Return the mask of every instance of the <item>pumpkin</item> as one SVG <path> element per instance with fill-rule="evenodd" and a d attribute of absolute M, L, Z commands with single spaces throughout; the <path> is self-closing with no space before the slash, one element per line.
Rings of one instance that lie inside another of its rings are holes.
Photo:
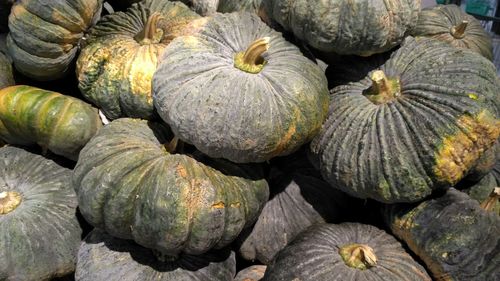
<path fill-rule="evenodd" d="M 219 5 L 218 3 L 217 11 L 223 13 L 228 13 L 242 11 L 246 11 L 256 13 L 258 13 L 260 9 L 262 0 L 219 0 Z"/>
<path fill-rule="evenodd" d="M 75 213 L 77 205 L 76 195 L 70 184 L 71 176 L 71 170 L 62 167 L 51 160 L 16 147 L 8 146 L 0 148 L 0 280 L 16 280 L 31 281 L 48 280 L 55 277 L 63 276 L 74 271 L 81 232 Z"/>
<path fill-rule="evenodd" d="M 236 270 L 235 254 L 227 249 L 198 256 L 188 255 L 181 255 L 177 261 L 162 260 L 162 256 L 149 249 L 140 246 L 129 240 L 124 240 L 113 237 L 99 229 L 94 229 L 85 239 L 78 252 L 78 261 L 75 276 L 76 281 L 114 280 L 131 281 L 153 280 L 164 281 L 204 281 L 209 280 L 232 281 Z"/>
<path fill-rule="evenodd" d="M 308 161 L 305 152 L 305 150 L 272 162 L 270 174 L 268 181 L 271 191 L 271 198 L 265 205 L 251 232 L 241 238 L 242 242 L 239 251 L 242 257 L 248 260 L 258 260 L 264 264 L 268 264 L 273 260 L 274 256 L 299 234 L 313 224 L 329 222 L 337 222 L 341 219 L 347 219 L 354 208 L 353 201 L 344 193 L 330 187 Z"/>
<path fill-rule="evenodd" d="M 79 82 L 79 87 L 84 97 L 100 108 L 108 118 L 113 119 L 126 116 L 147 119 L 152 119 L 154 115 L 151 87 L 152 76 L 156 69 L 159 57 L 171 40 L 180 35 L 192 33 L 196 27 L 188 24 L 199 16 L 181 3 L 159 0 L 147 0 L 134 5 L 125 12 L 118 12 L 104 17 L 88 32 L 86 44 L 77 61 L 77 74 Z"/>
<path fill-rule="evenodd" d="M 311 140 L 319 130 L 328 110 L 328 95 L 327 82 L 323 72 L 318 66 L 303 56 L 299 49 L 284 39 L 281 34 L 272 30 L 255 15 L 248 13 L 232 13 L 228 14 L 218 14 L 208 20 L 204 27 L 196 35 L 179 37 L 172 41 L 165 51 L 159 67 L 153 78 L 153 102 L 159 114 L 181 140 L 194 145 L 202 152 L 213 158 L 225 158 L 236 163 L 262 162 L 276 156 L 291 154 L 303 144 Z"/>
<path fill-rule="evenodd" d="M 221 0 L 178 0 L 189 6 L 193 10 L 197 13 L 204 16 L 212 15 L 216 13 L 218 5 L 220 1 Z"/>
<path fill-rule="evenodd" d="M 290 280 L 313 281 L 320 281 L 341 280 L 345 281 L 356 280 L 409 280 L 421 281 L 426 280 L 431 281 L 424 268 L 414 261 L 395 238 L 383 231 L 373 226 L 356 223 L 343 223 L 338 225 L 326 224 L 313 226 L 304 232 L 278 254 L 273 263 L 268 266 L 263 281 Z"/>
<path fill-rule="evenodd" d="M 19 85 L 5 88 L 0 91 L 0 138 L 10 144 L 27 145 L 39 144 L 45 152 L 49 150 L 54 153 L 68 158 L 72 160 L 77 160 L 80 151 L 83 147 L 102 125 L 97 110 L 81 100 L 54 92 L 43 90 L 35 87 Z"/>
<path fill-rule="evenodd" d="M 8 15 L 9 17 L 11 7 L 14 0 L 0 0 L 0 33 L 8 32 Z"/>
<path fill-rule="evenodd" d="M 269 195 L 267 183 L 261 176 L 258 167 L 238 167 L 230 163 L 216 160 L 210 161 L 204 158 L 199 161 L 195 156 L 178 153 L 173 149 L 175 141 L 167 143 L 167 149 L 163 144 L 170 137 L 165 127 L 143 120 L 124 118 L 113 121 L 101 129 L 82 150 L 74 171 L 73 184 L 78 196 L 80 210 L 87 221 L 94 226 L 101 228 L 114 237 L 125 239 L 132 239 L 144 247 L 155 249 L 166 255 L 175 257 L 182 252 L 188 254 L 201 254 L 212 248 L 222 248 L 234 240 L 244 227 L 251 225 L 256 219 Z"/>
<path fill-rule="evenodd" d="M 497 280 L 500 275 L 500 267 L 498 267 L 500 260 L 500 217 L 492 212 L 486 212 L 480 207 L 478 202 L 465 194 L 451 187 L 443 196 L 423 202 L 417 205 L 407 205 L 399 204 L 388 206 L 385 211 L 386 221 L 394 234 L 405 242 L 411 250 L 421 258 L 436 280 Z"/>
<path fill-rule="evenodd" d="M 6 87 L 14 85 L 15 83 L 13 76 L 11 62 L 7 56 L 5 55 L 0 51 L 0 89 L 6 88 Z"/>
<path fill-rule="evenodd" d="M 255 265 L 248 267 L 238 272 L 234 279 L 234 281 L 258 281 L 262 279 L 266 270 L 267 266 L 261 265 Z"/>
<path fill-rule="evenodd" d="M 387 51 L 401 43 L 409 29 L 413 28 L 417 21 L 420 8 L 420 0 L 393 0 L 389 2 L 381 0 L 367 1 L 338 0 L 334 1 L 310 0 L 298 0 L 294 1 L 282 0 L 263 1 L 263 18 L 276 22 L 286 30 L 291 32 L 298 38 L 306 42 L 311 46 L 323 52 L 333 52 L 346 55 L 351 54 L 366 56 Z"/>
<path fill-rule="evenodd" d="M 380 69 L 373 71 L 361 81 L 333 88 L 329 116 L 321 131 L 311 144 L 312 151 L 319 159 L 323 177 L 333 186 L 359 198 L 370 198 L 386 203 L 418 201 L 431 194 L 432 190 L 441 189 L 454 185 L 464 177 L 476 164 L 485 151 L 492 147 L 500 134 L 500 125 L 498 107 L 498 87 L 495 67 L 486 59 L 471 51 L 455 48 L 445 43 L 432 39 L 408 37 L 403 44 Z"/>
<path fill-rule="evenodd" d="M 15 68 L 24 75 L 37 80 L 54 80 L 62 77 L 69 71 L 70 65 L 75 57 L 84 34 L 89 27 L 96 22 L 99 17 L 102 6 L 102 0 L 78 0 L 72 1 L 64 0 L 58 1 L 36 0 L 21 0 L 14 3 L 9 18 L 9 26 L 10 32 L 7 38 L 7 46 L 10 54 L 13 59 Z"/>
<path fill-rule="evenodd" d="M 492 41 L 490 36 L 481 25 L 480 21 L 469 15 L 456 5 L 439 5 L 427 8 L 422 10 L 419 15 L 417 25 L 411 31 L 411 36 L 415 36 L 431 37 L 442 41 L 447 42 L 456 47 L 470 49 L 482 55 L 488 59 L 493 61 L 493 52 Z"/>

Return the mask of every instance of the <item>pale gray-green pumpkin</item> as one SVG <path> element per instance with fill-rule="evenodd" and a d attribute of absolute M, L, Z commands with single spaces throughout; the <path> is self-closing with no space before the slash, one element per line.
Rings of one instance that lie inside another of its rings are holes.
<path fill-rule="evenodd" d="M 51 160 L 15 147 L 7 146 L 0 149 L 0 280 L 15 280 L 32 281 L 49 280 L 55 277 L 60 277 L 75 271 L 76 256 L 80 242 L 81 230 L 76 215 L 77 200 L 76 195 L 71 185 L 71 170 L 62 167 Z"/>
<path fill-rule="evenodd" d="M 7 56 L 0 50 L 0 90 L 9 86 L 11 86 L 15 84 L 15 82 L 13 76 L 12 67 L 11 62 Z"/>
<path fill-rule="evenodd" d="M 126 239 L 132 239 L 144 247 L 155 249 L 169 256 L 177 257 L 180 253 L 195 254 L 205 253 L 212 248 L 221 248 L 232 242 L 244 228 L 250 226 L 256 219 L 269 195 L 268 186 L 257 167 L 247 167 L 237 166 L 226 161 L 212 160 L 197 156 L 174 153 L 173 145 L 163 146 L 171 136 L 165 127 L 137 119 L 122 118 L 115 120 L 101 129 L 82 150 L 73 174 L 73 185 L 78 195 L 80 211 L 89 223 L 104 230 L 115 237 Z"/>
<path fill-rule="evenodd" d="M 266 21 L 272 20 L 280 24 L 285 30 L 290 31 L 298 38 L 304 41 L 311 46 L 321 51 L 342 54 L 353 54 L 366 56 L 387 51 L 401 43 L 408 31 L 415 26 L 420 8 L 420 0 L 374 0 L 370 1 L 334 0 L 267 0 L 262 2 Z"/>
<path fill-rule="evenodd" d="M 116 280 L 125 281 L 207 281 L 211 280 L 224 281 L 232 281 L 236 271 L 235 253 L 227 249 L 211 252 L 201 255 L 182 255 L 176 261 L 164 260 L 152 250 L 139 246 L 132 241 L 115 238 L 99 229 L 94 229 L 85 239 L 81 245 L 78 254 L 78 262 L 75 274 L 75 281 L 94 281 L 107 280 L 112 281 Z"/>
<path fill-rule="evenodd" d="M 237 163 L 254 162 L 261 162 L 277 156 L 290 154 L 309 141 L 317 134 L 326 115 L 329 100 L 326 78 L 321 68 L 304 56 L 297 47 L 286 41 L 281 35 L 264 24 L 256 15 L 248 13 L 217 14 L 209 19 L 203 28 L 196 35 L 179 37 L 171 42 L 165 51 L 160 65 L 153 78 L 153 99 L 155 107 L 162 119 L 168 123 L 179 138 L 196 146 L 201 151 L 213 158 L 225 158 Z"/>

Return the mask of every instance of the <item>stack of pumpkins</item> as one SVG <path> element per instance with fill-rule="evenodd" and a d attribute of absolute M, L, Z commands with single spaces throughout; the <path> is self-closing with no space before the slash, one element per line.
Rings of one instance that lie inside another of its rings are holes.
<path fill-rule="evenodd" d="M 0 280 L 48 280 L 59 277 L 80 281 L 117 280 L 248 280 L 282 281 L 373 280 L 500 280 L 500 164 L 497 147 L 500 130 L 500 80 L 493 65 L 491 40 L 478 21 L 451 4 L 420 10 L 420 1 L 214 0 L 169 1 L 165 0 L 122 1 L 82 0 L 0 0 L 0 15 L 9 14 L 7 22 L 0 23 L 0 54 L 0 157 Z"/>

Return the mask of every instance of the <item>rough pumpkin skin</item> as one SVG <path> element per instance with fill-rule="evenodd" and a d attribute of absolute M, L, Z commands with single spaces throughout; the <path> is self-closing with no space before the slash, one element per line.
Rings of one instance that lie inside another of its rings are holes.
<path fill-rule="evenodd" d="M 429 195 L 433 190 L 453 186 L 475 167 L 483 154 L 493 146 L 500 134 L 500 124 L 498 108 L 498 87 L 495 67 L 487 59 L 469 50 L 458 49 L 438 40 L 423 38 L 416 39 L 409 37 L 384 65 L 359 82 L 333 88 L 329 116 L 318 136 L 312 141 L 311 148 L 319 160 L 323 177 L 332 185 L 359 198 L 370 198 L 387 203 L 419 201 Z"/>
<path fill-rule="evenodd" d="M 114 121 L 102 128 L 98 133 L 83 149 L 74 171 L 73 184 L 78 196 L 81 213 L 89 223 L 104 230 L 115 237 L 126 239 L 132 239 L 144 247 L 155 249 L 167 255 L 176 257 L 181 252 L 189 254 L 201 254 L 211 249 L 224 247 L 235 239 L 243 228 L 250 226 L 256 219 L 269 195 L 267 182 L 261 177 L 259 171 L 216 160 L 203 159 L 192 155 L 174 154 L 168 152 L 162 143 L 167 141 L 168 135 L 159 125 L 136 119 L 122 118 Z"/>
<path fill-rule="evenodd" d="M 424 268 L 420 265 L 407 253 L 396 239 L 384 231 L 373 226 L 356 223 L 344 223 L 340 224 L 324 224 L 316 225 L 306 230 L 278 254 L 274 260 L 268 267 L 262 281 L 288 281 L 292 280 L 309 281 L 363 281 L 367 280 L 376 281 L 398 280 L 417 281 L 431 281 Z"/>
<path fill-rule="evenodd" d="M 294 1 L 284 0 L 267 0 L 262 2 L 264 14 L 263 18 L 275 21 L 286 30 L 290 31 L 298 38 L 306 42 L 311 46 L 321 51 L 328 52 L 333 52 L 346 55 L 351 54 L 366 56 L 387 51 L 402 42 L 408 30 L 414 27 L 417 21 L 420 8 L 420 0 L 381 0 L 363 1 L 341 0 L 298 0 Z"/>
<path fill-rule="evenodd" d="M 176 39 L 167 47 L 159 67 L 153 78 L 153 98 L 155 106 L 162 119 L 168 123 L 179 138 L 196 146 L 199 150 L 213 158 L 224 158 L 237 163 L 262 162 L 276 156 L 286 155 L 295 151 L 303 144 L 311 140 L 319 130 L 326 116 L 329 98 L 326 78 L 321 68 L 302 55 L 299 49 L 287 41 L 277 32 L 268 27 L 255 15 L 248 13 L 217 14 L 209 19 L 200 32 L 192 36 L 184 36 Z M 245 62 L 245 58 L 251 58 L 250 62 Z"/>
<path fill-rule="evenodd" d="M 238 272 L 234 279 L 234 281 L 258 281 L 262 279 L 266 270 L 267 266 L 263 265 L 255 265 L 248 267 Z"/>
<path fill-rule="evenodd" d="M 412 251 L 421 258 L 436 280 L 444 281 L 459 280 L 481 281 L 486 280 L 500 280 L 500 237 L 500 217 L 495 212 L 487 212 L 479 207 L 479 203 L 465 194 L 451 187 L 444 196 L 426 201 L 416 206 L 400 205 L 387 206 L 385 213 L 386 222 L 396 236 L 404 241 Z"/>
<path fill-rule="evenodd" d="M 15 82 L 13 76 L 11 62 L 8 58 L 8 57 L 3 54 L 1 50 L 0 51 L 0 90 L 9 86 L 11 86 L 15 84 Z"/>
<path fill-rule="evenodd" d="M 467 14 L 459 7 L 455 5 L 438 5 L 433 7 L 428 7 L 420 12 L 417 25 L 410 32 L 412 36 L 416 36 L 431 37 L 449 43 L 454 46 L 460 48 L 464 48 L 472 50 L 482 55 L 488 59 L 493 61 L 493 54 L 492 41 L 490 36 L 482 26 L 480 22 L 472 16 Z"/>
<path fill-rule="evenodd" d="M 9 18 L 9 26 L 10 32 L 7 38 L 7 46 L 14 63 L 15 68 L 20 72 L 31 78 L 44 81 L 57 79 L 67 74 L 69 67 L 78 51 L 80 42 L 88 28 L 96 22 L 100 16 L 102 5 L 102 0 L 62 0 L 58 1 L 40 0 L 19 0 L 14 3 Z"/>
<path fill-rule="evenodd" d="M 76 195 L 70 183 L 71 177 L 71 170 L 62 167 L 52 161 L 40 156 L 12 146 L 0 147 L 0 280 L 40 281 L 63 276 L 75 270 L 76 256 L 80 242 L 81 230 L 75 214 L 77 205 Z M 17 197 L 12 195 L 17 193 L 19 201 L 12 205 L 12 199 Z M 9 204 L 11 208 L 3 208 Z"/>
<path fill-rule="evenodd" d="M 81 100 L 54 92 L 48 91 L 33 87 L 20 85 L 5 88 L 0 91 L 0 138 L 11 144 L 28 145 L 39 144 L 44 151 L 49 150 L 54 153 L 76 161 L 81 149 L 102 126 L 97 110 Z"/>
<path fill-rule="evenodd" d="M 85 239 L 81 245 L 78 254 L 78 262 L 75 274 L 75 281 L 89 281 L 110 280 L 133 281 L 155 280 L 160 281 L 206 281 L 210 280 L 225 281 L 232 281 L 236 271 L 235 253 L 227 249 L 207 253 L 203 255 L 182 255 L 175 261 L 168 260 L 164 261 L 159 260 L 152 250 L 140 246 L 129 240 L 114 238 L 100 229 L 94 229 Z"/>
<path fill-rule="evenodd" d="M 100 108 L 109 119 L 116 119 L 120 117 L 131 117 L 147 119 L 154 119 L 154 113 L 151 89 L 151 81 L 158 64 L 158 61 L 167 45 L 176 37 L 193 33 L 199 27 L 191 21 L 201 18 L 182 3 L 159 0 L 148 0 L 134 5 L 125 12 L 118 12 L 104 17 L 90 30 L 84 47 L 77 62 L 77 75 L 79 82 L 79 87 L 84 97 Z"/>

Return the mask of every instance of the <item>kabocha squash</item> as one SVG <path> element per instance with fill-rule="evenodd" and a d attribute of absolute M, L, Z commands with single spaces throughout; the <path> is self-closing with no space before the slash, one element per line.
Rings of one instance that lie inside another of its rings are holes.
<path fill-rule="evenodd" d="M 500 214 L 500 201 L 496 200 L 491 200 L 492 193 L 495 193 L 495 188 L 500 187 L 500 177 L 495 175 L 495 170 L 493 170 L 476 183 L 462 182 L 457 185 L 457 189 L 461 190 L 462 192 L 466 193 L 473 199 L 484 205 L 488 204 L 488 201 L 491 201 L 492 206 L 490 207 L 493 212 Z M 497 161 L 496 165 L 497 169 L 500 165 L 500 161 Z"/>
<path fill-rule="evenodd" d="M 384 65 L 359 82 L 333 88 L 329 116 L 321 131 L 311 144 L 312 151 L 318 156 L 323 177 L 332 185 L 359 198 L 371 198 L 383 202 L 411 202 L 423 199 L 434 190 L 454 185 L 464 177 L 487 149 L 493 146 L 500 134 L 500 125 L 498 109 L 498 87 L 495 67 L 487 59 L 471 51 L 455 48 L 446 43 L 426 38 L 416 39 L 409 37 Z"/>
<path fill-rule="evenodd" d="M 66 0 L 55 1 L 41 0 L 19 0 L 14 3 L 9 18 L 9 26 L 10 32 L 7 38 L 7 44 L 9 53 L 13 59 L 15 68 L 20 72 L 29 77 L 38 80 L 55 80 L 65 75 L 68 71 L 72 62 L 76 55 L 81 41 L 87 29 L 99 19 L 102 6 L 102 0 L 76 0 L 72 1 Z"/>
<path fill-rule="evenodd" d="M 411 258 L 396 239 L 382 230 L 373 226 L 354 223 L 343 223 L 338 225 L 326 224 L 314 226 L 305 231 L 288 246 L 279 252 L 272 264 L 268 266 L 263 281 L 279 281 L 291 280 L 312 281 L 327 281 L 336 280 L 349 281 L 354 280 L 358 281 L 371 280 L 375 281 L 400 280 L 431 281 L 424 268 Z"/>
<path fill-rule="evenodd" d="M 186 35 L 196 30 L 196 25 L 190 25 L 193 19 L 201 18 L 182 3 L 159 0 L 146 0 L 132 6 L 125 12 L 118 12 L 104 17 L 90 30 L 84 47 L 77 61 L 77 74 L 79 82 L 79 87 L 84 97 L 100 108 L 108 118 L 113 119 L 126 116 L 147 119 L 152 119 L 154 115 L 151 87 L 151 82 L 153 74 L 156 70 L 159 58 L 170 41 L 179 35 Z"/>
<path fill-rule="evenodd" d="M 213 15 L 217 12 L 226 13 L 236 12 L 241 11 L 245 11 L 257 13 L 259 11 L 262 0 L 180 0 L 190 7 L 199 14 L 204 16 L 208 16 Z"/>
<path fill-rule="evenodd" d="M 435 199 L 428 200 L 416 206 L 400 205 L 387 206 L 385 213 L 386 221 L 394 234 L 405 242 L 411 250 L 421 258 L 436 280 L 497 280 L 500 276 L 500 235 L 500 216 L 492 212 L 487 212 L 481 209 L 478 202 L 463 193 L 451 187 L 445 195 Z"/>
<path fill-rule="evenodd" d="M 258 281 L 262 279 L 266 270 L 267 267 L 263 265 L 255 265 L 244 269 L 238 272 L 234 279 L 234 281 Z"/>
<path fill-rule="evenodd" d="M 268 181 L 271 189 L 271 198 L 264 207 L 257 221 L 249 234 L 244 237 L 239 250 L 242 257 L 248 260 L 258 260 L 265 264 L 269 264 L 277 253 L 282 249 L 300 233 L 315 223 L 336 222 L 349 219 L 349 215 L 356 206 L 346 194 L 330 187 L 321 177 L 308 161 L 305 153 L 301 152 L 283 158 L 277 163 L 272 164 Z"/>
<path fill-rule="evenodd" d="M 83 147 L 102 125 L 97 110 L 81 100 L 54 92 L 48 91 L 33 87 L 20 85 L 5 88 L 0 91 L 0 138 L 10 144 L 27 145 L 39 144 L 45 152 L 49 150 L 54 153 L 68 158 L 72 160 L 77 160 L 80 151 Z"/>
<path fill-rule="evenodd" d="M 15 84 L 12 71 L 11 61 L 0 51 L 0 90 L 9 86 L 11 86 Z"/>
<path fill-rule="evenodd" d="M 417 25 L 410 32 L 412 36 L 419 36 L 430 37 L 447 42 L 456 47 L 470 49 L 482 55 L 488 59 L 493 61 L 493 54 L 492 41 L 490 36 L 484 29 L 479 21 L 472 16 L 467 14 L 459 7 L 455 5 L 440 5 L 423 9 L 419 15 Z"/>
<path fill-rule="evenodd" d="M 255 15 L 248 13 L 217 14 L 209 19 L 200 32 L 192 36 L 179 37 L 171 42 L 165 52 L 160 65 L 153 78 L 153 102 L 160 116 L 170 125 L 177 136 L 188 143 L 194 144 L 199 150 L 211 157 L 224 158 L 239 163 L 264 161 L 273 157 L 292 153 L 305 143 L 311 140 L 319 130 L 328 110 L 328 92 L 326 79 L 321 69 L 315 64 L 302 55 L 298 48 L 288 42 L 278 33 L 270 29 Z"/>
<path fill-rule="evenodd" d="M 13 280 L 34 281 L 45 280 L 66 275 L 75 270 L 76 256 L 80 242 L 81 230 L 75 215 L 77 202 L 75 193 L 71 186 L 71 170 L 62 167 L 54 162 L 16 147 L 7 146 L 0 149 L 0 280 Z"/>
<path fill-rule="evenodd" d="M 226 281 L 232 281 L 236 271 L 235 253 L 226 249 L 212 252 L 199 256 L 183 255 L 176 261 L 163 260 L 151 250 L 140 246 L 129 240 L 114 238 L 99 229 L 94 229 L 86 238 L 78 251 L 78 262 L 75 275 L 75 281 L 98 281 L 102 280 L 115 281 L 141 281 L 146 280 L 169 281 L 205 281 L 209 280 Z"/>
<path fill-rule="evenodd" d="M 217 8 L 219 4 L 220 0 L 178 0 L 189 6 L 193 10 L 197 13 L 203 16 L 207 16 L 215 14 L 217 12 Z"/>
<path fill-rule="evenodd" d="M 256 219 L 269 195 L 267 182 L 259 178 L 260 170 L 236 167 L 228 162 L 200 160 L 211 163 L 204 164 L 191 156 L 174 153 L 172 142 L 164 146 L 168 138 L 168 131 L 159 125 L 149 124 L 143 120 L 123 118 L 114 121 L 102 128 L 81 151 L 79 160 L 74 170 L 73 183 L 78 195 L 80 211 L 89 223 L 104 230 L 115 237 L 134 240 L 144 247 L 155 249 L 166 255 L 174 257 L 183 252 L 189 254 L 201 254 L 212 248 L 221 248 L 233 241 L 244 227 L 251 225 Z"/>
<path fill-rule="evenodd" d="M 320 51 L 342 54 L 352 54 L 366 56 L 387 51 L 401 43 L 408 31 L 415 26 L 420 8 L 420 0 L 396 0 L 388 1 L 380 0 L 370 1 L 332 0 L 327 1 L 319 0 L 298 0 L 294 1 L 284 0 L 267 0 L 263 2 L 264 19 L 269 19 L 275 21 L 285 29 L 292 32 L 297 37 Z"/>

